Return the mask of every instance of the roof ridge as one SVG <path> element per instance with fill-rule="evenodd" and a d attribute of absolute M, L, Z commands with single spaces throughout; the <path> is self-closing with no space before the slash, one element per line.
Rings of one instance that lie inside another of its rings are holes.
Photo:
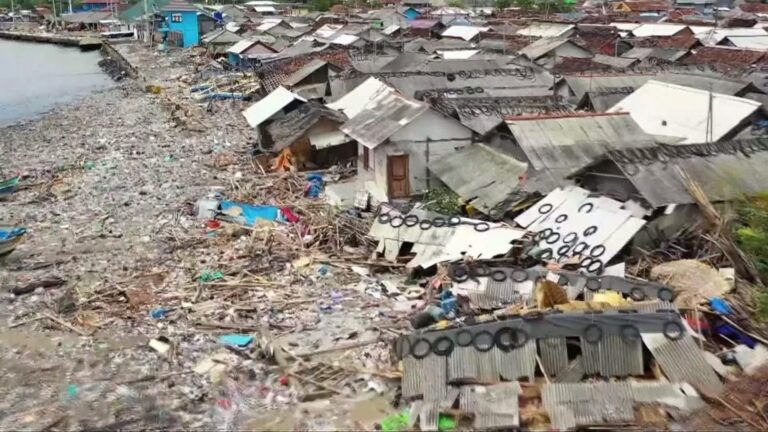
<path fill-rule="evenodd" d="M 513 116 L 505 116 L 504 121 L 515 121 L 538 120 L 560 119 L 575 118 L 609 117 L 610 116 L 624 116 L 630 113 L 626 112 L 598 113 L 588 112 L 576 112 L 572 113 L 562 113 L 540 114 Z"/>

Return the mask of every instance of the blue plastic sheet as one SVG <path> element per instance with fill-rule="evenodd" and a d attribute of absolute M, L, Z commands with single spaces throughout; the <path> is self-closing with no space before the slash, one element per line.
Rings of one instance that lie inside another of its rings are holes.
<path fill-rule="evenodd" d="M 245 347 L 253 342 L 253 337 L 249 335 L 239 334 L 226 334 L 221 336 L 220 336 L 218 340 L 220 344 L 225 345 L 237 347 Z"/>
<path fill-rule="evenodd" d="M 245 225 L 252 226 L 259 220 L 276 221 L 280 221 L 281 219 L 279 208 L 274 206 L 260 206 L 231 201 L 222 201 L 220 205 L 222 212 L 226 213 L 229 218 L 238 223 Z M 238 208 L 241 210 L 237 216 L 231 216 L 237 212 L 231 212 L 229 211 L 234 208 Z"/>

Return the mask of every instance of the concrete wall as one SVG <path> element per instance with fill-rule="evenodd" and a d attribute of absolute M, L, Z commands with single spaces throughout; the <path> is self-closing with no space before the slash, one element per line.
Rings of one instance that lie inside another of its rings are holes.
<path fill-rule="evenodd" d="M 166 25 L 170 30 L 182 33 L 183 37 L 183 47 L 188 47 L 198 45 L 200 40 L 199 28 L 198 24 L 197 13 L 192 11 L 175 12 L 171 11 L 165 11 L 161 14 L 166 18 Z M 173 22 L 172 16 L 177 14 L 181 15 L 181 22 Z"/>
<path fill-rule="evenodd" d="M 372 170 L 367 172 L 363 169 L 362 156 L 363 152 L 361 144 L 358 150 L 358 172 L 363 180 L 373 180 L 380 189 L 388 193 L 387 170 L 387 156 L 409 154 L 409 181 L 412 194 L 422 193 L 439 182 L 436 177 L 431 176 L 427 168 L 428 160 L 434 160 L 451 153 L 472 143 L 472 131 L 464 126 L 456 120 L 430 109 L 391 136 L 388 141 L 371 151 L 373 159 Z"/>

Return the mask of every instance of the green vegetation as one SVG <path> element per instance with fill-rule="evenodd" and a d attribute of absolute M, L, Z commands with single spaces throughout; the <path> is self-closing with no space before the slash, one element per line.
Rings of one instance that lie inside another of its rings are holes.
<path fill-rule="evenodd" d="M 308 4 L 310 9 L 316 11 L 323 12 L 327 12 L 336 2 L 332 0 L 311 0 Z"/>
<path fill-rule="evenodd" d="M 460 196 L 447 187 L 442 186 L 433 188 L 427 191 L 423 198 L 423 202 L 427 203 L 424 207 L 428 210 L 448 215 L 455 215 L 460 213 Z"/>
<path fill-rule="evenodd" d="M 754 198 L 741 202 L 737 210 L 738 218 L 734 233 L 734 237 L 737 244 L 753 263 L 763 281 L 768 281 L 768 192 Z M 758 318 L 764 321 L 768 321 L 768 292 L 763 288 L 756 288 L 754 294 L 755 306 Z"/>
<path fill-rule="evenodd" d="M 495 8 L 499 10 L 503 10 L 512 6 L 512 0 L 495 0 L 494 4 Z"/>
<path fill-rule="evenodd" d="M 449 0 L 446 4 L 450 7 L 463 8 L 465 7 L 465 5 L 463 0 Z"/>

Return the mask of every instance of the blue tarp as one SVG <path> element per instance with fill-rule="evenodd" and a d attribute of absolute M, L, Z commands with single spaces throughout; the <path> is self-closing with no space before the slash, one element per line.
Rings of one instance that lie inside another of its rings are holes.
<path fill-rule="evenodd" d="M 260 206 L 231 201 L 221 201 L 221 211 L 234 221 L 241 224 L 250 226 L 255 224 L 257 220 L 280 221 L 282 218 L 278 207 L 264 205 Z M 239 212 L 230 210 L 230 209 L 239 208 Z"/>

